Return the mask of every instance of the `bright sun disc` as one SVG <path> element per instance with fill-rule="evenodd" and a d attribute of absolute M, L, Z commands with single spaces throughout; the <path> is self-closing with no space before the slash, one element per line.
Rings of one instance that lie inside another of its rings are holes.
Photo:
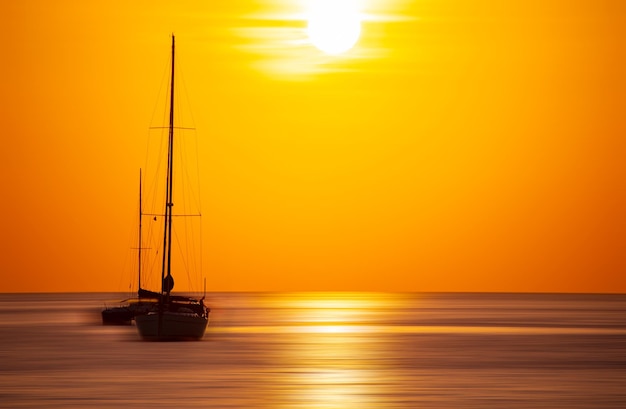
<path fill-rule="evenodd" d="M 326 53 L 334 55 L 342 53 L 350 49 L 355 45 L 359 38 L 361 30 L 361 23 L 358 9 L 354 1 L 346 0 L 319 0 L 313 2 L 310 9 L 308 19 L 307 33 L 311 41 L 317 48 Z"/>

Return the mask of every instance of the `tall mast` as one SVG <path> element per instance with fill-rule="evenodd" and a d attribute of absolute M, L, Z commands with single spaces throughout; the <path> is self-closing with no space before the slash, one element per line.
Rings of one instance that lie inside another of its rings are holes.
<path fill-rule="evenodd" d="M 139 177 L 139 222 L 138 255 L 138 290 L 141 290 L 141 267 L 142 265 L 141 261 L 142 241 L 142 172 L 140 168 Z"/>
<path fill-rule="evenodd" d="M 174 136 L 174 105 L 175 51 L 175 38 L 172 34 L 171 78 L 170 83 L 170 104 L 169 127 L 168 150 L 168 163 L 166 183 L 166 198 L 165 221 L 164 244 L 162 274 L 162 293 L 167 293 L 168 297 L 173 286 L 173 278 L 171 275 L 171 253 L 172 231 L 173 184 L 173 158 Z"/>

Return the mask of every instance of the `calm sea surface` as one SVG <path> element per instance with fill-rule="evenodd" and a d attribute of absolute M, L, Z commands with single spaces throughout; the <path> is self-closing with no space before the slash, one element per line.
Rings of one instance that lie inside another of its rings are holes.
<path fill-rule="evenodd" d="M 0 294 L 0 408 L 301 408 L 626 408 L 626 295 L 319 293 L 213 293 L 206 298 L 213 311 L 205 337 L 201 342 L 161 343 L 139 341 L 135 327 L 100 326 L 99 312 L 105 301 L 117 299 L 118 294 Z"/>

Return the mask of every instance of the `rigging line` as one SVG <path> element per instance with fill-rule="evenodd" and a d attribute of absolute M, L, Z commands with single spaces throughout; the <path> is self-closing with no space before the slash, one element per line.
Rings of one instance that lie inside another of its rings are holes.
<path fill-rule="evenodd" d="M 150 204 L 150 208 L 154 209 L 156 207 L 156 203 L 159 191 L 161 176 L 161 170 L 163 166 L 163 157 L 165 141 L 165 130 L 162 128 L 158 138 L 158 147 L 156 147 L 154 142 L 146 144 L 149 145 L 146 152 L 145 163 L 146 175 L 154 175 L 153 179 L 146 178 L 147 194 Z M 151 161 L 151 150 L 156 150 L 156 154 Z M 154 141 L 154 137 L 150 136 L 148 141 Z M 164 105 L 165 109 L 168 105 Z M 153 134 L 149 132 L 149 136 Z"/>
<path fill-rule="evenodd" d="M 155 280 L 157 275 L 155 266 L 159 263 L 160 249 L 159 239 L 162 235 L 162 226 L 158 223 L 154 223 L 150 217 L 150 223 L 147 223 L 148 229 L 148 243 L 156 250 L 150 255 L 150 259 L 144 269 L 148 273 L 144 274 L 146 285 L 153 289 L 160 288 L 160 285 L 155 284 Z M 157 199 L 157 194 L 156 183 L 160 178 L 156 178 L 153 182 L 153 194 L 151 195 L 152 203 L 152 208 L 155 208 L 155 203 Z"/>
<path fill-rule="evenodd" d="M 197 133 L 195 131 L 194 134 L 196 145 L 196 149 L 194 153 L 189 143 L 184 144 L 179 140 L 180 145 L 179 154 L 179 160 L 183 163 L 190 165 L 195 152 L 195 173 L 196 179 L 192 178 L 191 174 L 193 170 L 190 166 L 184 166 L 182 172 L 183 178 L 185 182 L 183 185 L 184 193 L 185 206 L 189 206 L 191 211 L 196 210 L 200 211 L 201 207 L 201 195 L 199 173 L 199 166 L 197 137 Z"/>
<path fill-rule="evenodd" d="M 129 271 L 131 263 L 131 257 L 134 252 L 130 251 L 126 251 L 126 255 L 124 259 L 121 271 L 123 272 L 119 277 L 119 279 L 117 287 L 118 291 L 122 288 L 122 281 L 126 279 L 126 273 L 128 273 L 129 282 L 129 287 L 124 286 L 125 290 L 124 292 L 128 291 L 129 296 L 132 291 L 132 285 L 134 280 L 130 279 L 132 275 L 130 271 Z M 136 243 L 137 239 L 135 228 L 137 226 L 129 228 L 128 236 L 128 242 L 127 249 L 132 250 L 132 243 Z"/>
<path fill-rule="evenodd" d="M 200 278 L 204 278 L 203 257 L 203 253 L 202 249 L 204 248 L 203 243 L 203 233 L 202 222 L 200 222 L 199 235 L 199 248 L 200 246 L 199 255 L 199 262 L 198 271 L 200 275 Z M 204 287 L 206 291 L 206 282 Z"/>
<path fill-rule="evenodd" d="M 194 133 L 195 145 L 196 172 L 198 194 L 198 208 L 202 210 L 201 193 L 202 189 L 200 176 L 199 155 L 199 139 L 197 133 Z M 191 98 L 190 100 L 188 89 L 186 85 L 184 74 L 184 71 L 181 67 L 180 72 L 180 77 L 183 89 L 187 103 L 190 108 L 189 110 L 189 114 L 191 118 L 191 122 L 194 130 L 196 125 L 195 119 L 191 107 Z"/>
<path fill-rule="evenodd" d="M 193 282 L 191 278 L 190 270 L 190 266 L 193 261 L 190 254 L 190 249 L 193 245 L 193 240 L 190 236 L 190 220 L 184 218 L 184 222 L 185 226 L 184 229 L 186 245 L 185 248 L 186 255 L 185 259 L 187 260 L 187 278 L 189 287 L 193 289 Z"/>
<path fill-rule="evenodd" d="M 189 266 L 188 261 L 190 260 L 189 257 L 188 250 L 186 255 L 184 251 L 182 246 L 178 232 L 175 230 L 173 233 L 176 242 L 180 257 L 180 261 L 184 270 L 187 274 L 188 287 L 191 287 L 192 283 L 190 276 L 189 270 Z"/>
<path fill-rule="evenodd" d="M 192 291 L 197 291 L 198 277 L 200 273 L 198 259 L 202 257 L 202 247 L 198 247 L 198 236 L 201 236 L 202 226 L 202 222 L 196 223 L 188 219 L 185 218 L 183 232 L 184 230 L 184 247 L 181 243 L 180 228 L 175 235 L 181 255 L 185 261 L 187 275 L 188 285 Z M 192 272 L 195 273 L 195 277 L 191 278 Z M 184 251 L 187 257 L 183 256 L 183 251 Z"/>
<path fill-rule="evenodd" d="M 178 203 L 182 205 L 183 211 L 187 211 L 188 200 L 187 197 L 188 190 L 190 186 L 188 176 L 187 178 L 188 170 L 188 166 L 186 157 L 187 153 L 186 135 L 182 132 L 179 131 L 177 141 L 177 160 L 180 165 L 178 174 L 180 183 L 178 185 L 179 199 Z M 184 123 L 185 120 L 183 116 L 186 113 L 182 106 L 182 98 L 176 98 L 177 108 L 179 113 L 178 117 L 180 122 Z M 177 78 L 180 80 L 181 74 L 179 69 Z M 178 88 L 180 93 L 180 84 Z"/>
<path fill-rule="evenodd" d="M 151 160 L 156 161 L 155 166 L 154 177 L 152 181 L 153 193 L 154 191 L 153 200 L 153 209 L 156 206 L 160 207 L 162 203 L 162 199 L 156 195 L 162 193 L 160 189 L 163 189 L 162 181 L 167 171 L 167 161 L 169 145 L 169 130 L 165 128 L 160 131 L 158 139 L 158 150 Z M 168 106 L 164 104 L 164 111 L 163 116 L 167 115 L 167 110 Z"/>
<path fill-rule="evenodd" d="M 185 182 L 182 182 L 182 188 L 180 191 L 182 195 L 182 202 L 183 210 L 191 212 L 195 210 L 192 206 L 193 205 L 197 206 L 197 200 L 193 191 L 192 186 L 191 178 L 188 171 L 188 166 L 183 166 L 182 176 Z M 180 162 L 186 164 L 190 161 L 187 160 L 188 150 L 186 146 L 181 146 L 179 150 L 179 156 Z"/>
<path fill-rule="evenodd" d="M 152 288 L 157 288 L 154 282 L 158 270 L 157 266 L 160 260 L 159 259 L 160 254 L 159 252 L 160 246 L 159 239 L 161 236 L 161 224 L 150 223 L 149 236 L 149 243 L 154 247 L 155 251 L 151 255 L 151 262 L 149 266 L 148 266 L 150 274 L 149 276 L 150 280 L 149 282 L 153 285 Z"/>
<path fill-rule="evenodd" d="M 195 128 L 185 127 L 178 127 L 176 126 L 172 128 L 174 129 L 185 130 L 195 130 Z M 169 127 L 159 126 L 160 127 L 153 126 L 155 127 L 149 127 L 149 129 L 169 129 Z M 178 110 L 178 106 L 177 104 L 177 108 Z"/>
<path fill-rule="evenodd" d="M 202 190 L 200 174 L 199 148 L 199 139 L 197 134 L 197 132 L 195 136 L 196 160 L 196 177 L 198 185 L 198 205 L 199 209 L 202 209 Z"/>
<path fill-rule="evenodd" d="M 203 270 L 202 261 L 203 257 L 202 252 L 203 247 L 202 246 L 202 220 L 200 220 L 197 236 L 198 236 L 198 242 L 194 241 L 193 244 L 193 248 L 194 254 L 197 254 L 198 256 L 194 258 L 194 270 L 196 274 L 195 280 L 200 283 L 202 282 Z"/>
<path fill-rule="evenodd" d="M 191 268 L 196 274 L 196 278 L 197 280 L 198 268 L 197 258 L 198 250 L 196 244 L 196 229 L 194 228 L 195 224 L 193 223 L 191 219 L 184 219 L 185 227 L 186 239 L 188 244 L 186 247 L 187 255 L 187 259 L 190 262 Z M 188 279 L 191 284 L 197 282 L 190 277 L 190 271 L 188 274 Z M 198 228 L 201 230 L 201 220 Z"/>
<path fill-rule="evenodd" d="M 161 136 L 159 140 L 159 150 L 157 156 L 157 167 L 153 181 L 154 185 L 153 205 L 153 209 L 158 209 L 162 210 L 162 204 L 167 202 L 167 191 L 162 182 L 168 171 L 169 162 L 166 159 L 168 155 L 169 145 L 169 132 L 164 129 L 161 132 Z"/>
<path fill-rule="evenodd" d="M 154 288 L 153 284 L 154 270 L 154 265 L 158 260 L 158 251 L 156 251 L 158 248 L 158 243 L 155 242 L 154 235 L 154 223 L 146 223 L 148 227 L 147 237 L 147 241 L 153 249 L 155 249 L 155 252 L 149 252 L 149 255 L 143 258 L 143 263 L 142 267 L 144 283 L 147 288 Z"/>
<path fill-rule="evenodd" d="M 163 91 L 163 86 L 166 81 L 167 75 L 169 68 L 170 57 L 164 58 L 165 61 L 160 82 L 159 88 L 153 110 L 150 120 L 149 124 L 153 124 L 155 116 L 157 109 L 161 104 L 159 103 L 164 99 L 160 98 Z M 149 150 L 150 146 L 149 142 L 146 146 L 146 166 L 147 164 L 147 159 L 149 156 Z M 150 134 L 148 131 L 148 139 L 150 139 Z M 150 170 L 146 168 L 146 174 Z M 166 106 L 168 105 L 164 104 Z"/>
<path fill-rule="evenodd" d="M 183 54 L 182 58 L 183 62 L 178 66 L 178 76 L 180 86 L 183 90 L 185 95 L 185 100 L 188 107 L 191 108 L 191 101 L 189 97 L 188 90 L 185 80 L 185 67 L 186 65 L 184 61 L 185 56 Z M 190 108 L 188 114 L 190 115 L 192 125 L 195 129 L 195 121 L 193 115 L 193 113 Z"/>
<path fill-rule="evenodd" d="M 181 115 L 188 114 L 191 120 L 192 128 L 184 128 L 196 131 L 195 130 L 196 124 L 192 109 L 191 108 L 191 100 L 189 96 L 189 89 L 186 85 L 185 76 L 185 72 L 184 55 L 183 58 L 183 63 L 179 64 L 177 75 L 178 83 L 180 84 L 178 88 L 183 90 L 184 98 L 178 98 L 177 101 L 181 105 L 177 107 L 180 113 L 179 118 L 184 119 Z M 188 166 L 184 168 L 184 173 L 188 182 L 189 189 L 189 193 L 193 199 L 194 204 L 198 209 L 202 209 L 201 194 L 200 170 L 198 134 L 194 131 L 195 153 L 195 170 L 196 176 L 195 183 L 191 183 L 192 179 L 190 175 Z M 186 158 L 185 163 L 192 163 L 189 159 L 188 147 L 185 151 Z M 193 184 L 198 189 L 195 193 L 190 189 Z M 182 109 L 183 102 L 187 104 L 187 110 Z"/>
<path fill-rule="evenodd" d="M 189 176 L 188 155 L 188 144 L 184 143 L 185 137 L 184 139 L 179 132 L 176 144 L 176 159 L 181 165 L 177 174 L 177 197 L 177 206 L 182 206 L 184 212 L 191 212 L 195 210 L 191 207 L 192 203 L 197 205 L 197 200 L 195 200 L 195 196 L 191 187 L 194 185 L 191 181 L 191 177 Z"/>
<path fill-rule="evenodd" d="M 202 215 L 201 213 L 198 213 L 194 214 L 172 214 L 171 217 L 201 217 Z M 164 214 L 150 213 L 144 213 L 144 215 L 151 216 L 163 217 L 167 215 Z"/>
<path fill-rule="evenodd" d="M 184 206 L 189 206 L 194 205 L 198 211 L 201 209 L 200 192 L 199 165 L 199 156 L 197 132 L 194 133 L 196 152 L 195 151 L 196 178 L 194 183 L 192 183 L 189 166 L 182 166 L 182 176 L 181 180 L 184 181 L 182 191 L 183 194 Z M 187 130 L 195 130 L 195 122 L 185 78 L 185 66 L 184 62 L 177 65 L 176 78 L 179 85 L 177 89 L 179 90 L 176 100 L 176 107 L 179 113 L 178 118 L 180 123 L 184 124 L 187 120 L 186 115 L 190 116 L 193 127 L 177 127 L 178 129 Z M 185 138 L 178 138 L 178 149 L 177 150 L 180 163 L 191 164 L 190 160 L 191 155 L 188 143 L 182 143 L 190 139 L 184 134 L 179 134 Z M 183 90 L 184 98 L 181 98 L 181 86 Z M 194 191 L 196 187 L 199 191 Z M 181 61 L 181 56 L 178 60 Z"/>
<path fill-rule="evenodd" d="M 170 70 L 172 59 L 171 54 L 167 53 L 168 57 L 165 58 L 165 62 L 158 95 L 157 96 L 157 102 L 150 122 L 151 126 L 154 122 L 154 115 L 156 112 L 156 108 L 160 106 L 163 109 L 161 118 L 166 118 L 170 117 L 167 113 L 169 108 L 167 92 L 170 88 L 171 81 Z M 150 190 L 152 199 L 152 208 L 155 208 L 160 177 L 163 161 L 164 143 L 166 140 L 164 137 L 165 129 L 162 129 L 159 139 L 159 143 L 156 158 L 158 158 L 154 164 L 156 168 L 154 172 L 155 177 L 151 182 Z M 146 174 L 152 174 L 151 169 L 148 165 L 151 155 L 150 149 L 154 145 L 148 142 L 147 146 L 145 162 L 146 162 Z M 167 85 L 166 89 L 163 85 Z M 152 135 L 150 131 L 148 135 Z M 166 96 L 163 98 L 160 96 Z"/>
<path fill-rule="evenodd" d="M 150 266 L 149 267 L 149 272 L 152 273 L 148 276 L 152 279 L 146 281 L 150 284 L 152 284 L 152 285 L 152 288 L 155 288 L 154 284 L 151 283 L 153 283 L 153 278 L 155 274 L 154 272 L 156 268 L 155 266 L 159 261 L 158 254 L 158 250 L 155 256 L 156 257 L 152 257 L 152 262 Z M 147 286 L 149 285 L 147 284 L 146 284 Z"/>
<path fill-rule="evenodd" d="M 157 107 L 160 105 L 159 101 L 161 101 L 160 95 L 161 95 L 166 78 L 169 71 L 170 60 L 171 58 L 168 52 L 168 57 L 164 57 L 164 61 L 165 61 L 162 75 L 158 92 L 157 97 L 151 118 L 150 122 L 148 123 L 152 124 L 153 122 Z M 168 84 L 169 86 L 169 81 Z"/>
<path fill-rule="evenodd" d="M 194 229 L 194 224 L 187 220 L 186 220 L 182 228 L 174 229 L 173 228 L 172 233 L 179 257 L 176 258 L 177 262 L 181 264 L 183 269 L 186 273 L 188 286 L 191 291 L 196 291 L 195 281 L 192 279 L 191 274 L 192 269 L 196 274 L 196 280 L 199 273 L 198 268 L 198 257 L 202 258 L 201 249 L 196 246 L 195 236 L 198 234 L 195 230 L 199 230 L 201 236 L 201 225 Z M 184 232 L 183 239 L 180 233 L 182 229 Z M 197 256 L 199 252 L 201 256 Z"/>
<path fill-rule="evenodd" d="M 156 149 L 157 155 L 156 153 L 155 158 L 150 161 L 150 154 L 146 158 L 146 168 L 150 169 L 154 168 L 153 172 L 146 172 L 147 175 L 153 175 L 153 178 L 146 178 L 148 183 L 144 183 L 148 186 L 147 190 L 148 204 L 145 208 L 153 209 L 157 209 L 157 201 L 160 197 L 161 179 L 160 175 L 162 174 L 164 145 L 165 140 L 164 135 L 164 131 L 161 131 L 158 140 L 158 149 Z M 151 143 L 150 146 L 155 145 Z M 158 203 L 161 203 L 160 199 Z"/>
<path fill-rule="evenodd" d="M 191 268 L 195 268 L 194 258 L 192 260 L 190 253 L 190 249 L 195 250 L 194 244 L 193 237 L 191 237 L 193 233 L 190 226 L 191 220 L 187 219 L 184 219 L 185 229 L 185 239 L 188 243 L 186 247 L 185 247 L 187 255 L 187 260 L 189 260 L 189 265 L 194 264 Z M 193 282 L 190 276 L 190 271 L 188 270 L 187 274 L 188 278 L 189 283 L 191 288 Z"/>
<path fill-rule="evenodd" d="M 195 281 L 192 277 L 192 271 L 198 275 L 197 271 L 198 265 L 197 258 L 197 231 L 196 224 L 186 217 L 181 225 L 182 229 L 177 229 L 174 233 L 179 253 L 182 257 L 185 263 L 185 270 L 187 277 L 188 287 L 195 291 L 196 289 Z M 176 200 L 182 207 L 183 211 L 194 211 L 194 205 L 197 206 L 197 201 L 193 186 L 192 179 L 189 173 L 189 166 L 182 166 L 180 176 L 183 180 L 178 184 L 179 188 L 178 192 L 180 200 Z M 177 160 L 181 163 L 188 164 L 189 148 L 188 144 L 183 143 L 182 138 L 178 138 Z M 202 216 L 198 212 L 193 216 Z"/>

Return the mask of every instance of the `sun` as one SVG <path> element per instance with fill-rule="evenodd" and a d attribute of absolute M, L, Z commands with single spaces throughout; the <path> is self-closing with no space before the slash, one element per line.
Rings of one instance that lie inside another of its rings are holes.
<path fill-rule="evenodd" d="M 307 33 L 310 40 L 313 45 L 322 51 L 328 54 L 335 55 L 340 54 L 349 50 L 356 44 L 360 36 L 361 30 L 361 23 L 360 14 L 356 2 L 352 0 L 314 0 L 311 4 L 308 14 L 308 20 Z"/>

